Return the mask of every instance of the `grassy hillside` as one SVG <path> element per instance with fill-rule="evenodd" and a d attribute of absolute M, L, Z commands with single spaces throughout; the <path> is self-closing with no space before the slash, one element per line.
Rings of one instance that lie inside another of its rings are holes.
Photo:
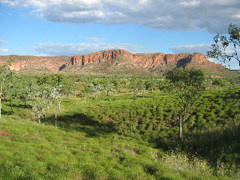
<path fill-rule="evenodd" d="M 183 140 L 178 138 L 179 127 L 178 116 L 182 105 L 177 93 L 166 79 L 161 76 L 64 76 L 59 74 L 49 75 L 38 75 L 34 76 L 9 73 L 5 78 L 2 99 L 2 119 L 0 123 L 0 179 L 122 179 L 239 179 L 240 160 L 239 145 L 240 105 L 238 79 L 206 79 L 207 89 L 201 97 L 196 100 L 189 109 L 183 128 Z"/>
<path fill-rule="evenodd" d="M 91 136 L 87 133 L 81 130 L 71 130 L 23 121 L 5 120 L 0 123 L 0 178 L 3 179 L 87 179 L 177 179 L 230 179 L 230 178 L 219 176 L 213 176 L 213 169 L 203 160 L 195 158 L 189 159 L 185 154 L 174 154 L 163 152 L 162 150 L 149 147 L 147 143 L 112 133 L 107 133 Z"/>

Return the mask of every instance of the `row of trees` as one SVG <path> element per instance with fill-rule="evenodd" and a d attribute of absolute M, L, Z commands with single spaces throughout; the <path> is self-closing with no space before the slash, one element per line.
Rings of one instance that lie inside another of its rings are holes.
<path fill-rule="evenodd" d="M 167 80 L 163 79 L 163 77 L 151 76 L 153 77 L 126 77 L 122 78 L 106 77 L 92 77 L 87 76 L 83 77 L 77 76 L 71 76 L 59 74 L 29 76 L 16 74 L 9 69 L 8 66 L 0 67 L 0 74 L 1 78 L 0 83 L 0 102 L 3 100 L 7 100 L 11 107 L 16 102 L 25 105 L 32 105 L 34 112 L 39 112 L 37 116 L 39 121 L 45 115 L 44 111 L 57 101 L 61 102 L 59 98 L 69 94 L 78 94 L 85 97 L 89 94 L 94 96 L 95 98 L 100 95 L 109 96 L 121 92 L 134 93 L 135 95 L 146 92 L 160 92 L 158 91 L 169 92 L 176 91 L 181 92 L 185 89 L 191 87 L 189 83 L 195 82 L 194 86 L 198 85 L 196 80 L 187 82 L 189 78 L 193 78 L 193 74 L 198 72 L 199 77 L 203 73 L 198 70 L 177 70 L 170 73 L 166 76 Z M 213 79 L 212 84 L 217 87 L 228 86 L 231 82 L 224 79 Z M 197 93 L 195 92 L 188 96 L 192 97 Z M 37 104 L 41 104 L 42 107 L 37 107 Z M 180 73 L 190 73 L 188 75 Z M 183 88 L 179 86 L 185 84 Z M 173 87 L 172 84 L 176 84 Z M 206 76 L 204 78 L 206 81 Z"/>
<path fill-rule="evenodd" d="M 1 76 L 0 83 L 0 119 L 1 121 L 2 100 L 7 101 L 10 106 L 12 111 L 14 111 L 12 107 L 15 103 L 20 104 L 25 107 L 30 105 L 39 123 L 46 114 L 47 109 L 53 106 L 57 107 L 55 111 L 55 116 L 57 119 L 57 115 L 61 110 L 61 105 L 62 99 L 64 94 L 68 94 L 71 93 L 70 85 L 63 81 L 62 75 L 52 75 L 47 78 L 43 77 L 39 78 L 34 78 L 30 76 L 18 75 L 10 70 L 8 66 L 2 66 L 0 69 L 0 78 Z"/>

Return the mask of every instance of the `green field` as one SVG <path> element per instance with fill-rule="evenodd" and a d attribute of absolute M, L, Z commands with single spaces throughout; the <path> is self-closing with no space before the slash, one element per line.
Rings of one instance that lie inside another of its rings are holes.
<path fill-rule="evenodd" d="M 240 179 L 240 172 L 240 140 L 240 99 L 239 77 L 230 78 L 214 79 L 207 76 L 205 81 L 206 89 L 201 96 L 195 100 L 188 109 L 183 126 L 183 139 L 178 139 L 179 129 L 178 117 L 181 112 L 182 102 L 174 88 L 164 76 L 151 75 L 141 76 L 86 76 L 53 74 L 45 75 L 32 75 L 8 74 L 5 78 L 2 96 L 2 118 L 0 124 L 0 179 L 127 179 Z"/>

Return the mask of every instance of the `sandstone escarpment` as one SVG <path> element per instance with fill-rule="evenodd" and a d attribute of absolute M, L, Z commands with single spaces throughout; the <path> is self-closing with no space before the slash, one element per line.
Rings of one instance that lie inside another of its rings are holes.
<path fill-rule="evenodd" d="M 137 65 L 143 68 L 147 68 L 147 69 L 156 67 L 161 66 L 175 66 L 179 67 L 183 66 L 186 67 L 190 65 L 195 66 L 193 65 L 199 66 L 204 65 L 202 64 L 213 66 L 221 66 L 211 62 L 202 54 L 188 54 L 184 53 L 180 54 L 163 54 L 159 53 L 151 54 L 131 54 L 130 52 L 123 50 L 105 50 L 107 51 L 102 51 L 100 52 L 87 54 L 83 55 L 75 56 L 72 58 L 71 63 L 73 65 L 81 65 L 83 66 L 87 64 L 96 63 L 102 63 L 102 62 L 114 59 L 125 58 L 129 59 Z"/>
<path fill-rule="evenodd" d="M 10 67 L 12 70 L 21 71 L 28 69 L 46 69 L 49 71 L 56 72 L 63 71 L 67 72 L 71 71 L 76 73 L 87 72 L 91 71 L 92 72 L 97 71 L 97 69 L 101 69 L 104 73 L 104 70 L 109 70 L 114 73 L 115 70 L 124 69 L 128 69 L 127 73 L 128 72 L 133 72 L 135 68 L 135 72 L 146 72 L 146 71 L 159 73 L 163 73 L 176 67 L 195 68 L 199 68 L 206 69 L 209 71 L 215 70 L 220 72 L 225 70 L 221 65 L 211 62 L 202 54 L 189 54 L 185 53 L 179 54 L 164 54 L 160 53 L 148 54 L 133 54 L 125 50 L 107 50 L 94 53 L 72 56 L 74 57 L 66 56 L 18 56 L 14 55 L 8 56 L 0 56 L 0 64 L 6 64 L 8 60 L 12 60 Z"/>
<path fill-rule="evenodd" d="M 2 65 L 8 63 L 9 60 L 10 62 L 10 69 L 17 71 L 29 69 L 44 69 L 55 72 L 59 71 L 62 67 L 67 66 L 65 65 L 69 63 L 71 57 L 67 56 L 23 56 L 12 55 L 8 56 L 0 56 L 0 65 Z"/>
<path fill-rule="evenodd" d="M 133 55 L 127 51 L 123 50 L 107 50 L 105 51 L 97 52 L 93 53 L 76 56 L 74 56 L 71 60 L 71 64 L 74 65 L 85 65 L 91 63 L 100 63 L 104 61 L 109 60 L 121 58 L 123 57 L 131 59 Z"/>

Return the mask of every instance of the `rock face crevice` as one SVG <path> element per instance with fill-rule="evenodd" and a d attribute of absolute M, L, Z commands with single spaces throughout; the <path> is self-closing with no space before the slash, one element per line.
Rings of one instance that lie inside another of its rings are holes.
<path fill-rule="evenodd" d="M 107 51 L 102 51 L 100 52 L 87 54 L 83 55 L 75 56 L 72 59 L 72 65 L 84 65 L 92 63 L 99 63 L 113 59 L 126 58 L 132 61 L 142 68 L 153 68 L 159 66 L 168 66 L 185 67 L 191 64 L 191 65 L 195 66 L 199 65 L 200 66 L 204 64 L 211 66 L 222 66 L 209 61 L 203 54 L 188 54 L 184 53 L 180 54 L 163 54 L 159 53 L 149 54 L 132 54 L 129 52 L 125 50 L 105 50 Z"/>
<path fill-rule="evenodd" d="M 134 64 L 134 66 L 148 70 L 153 70 L 158 68 L 169 67 L 173 68 L 175 67 L 196 68 L 196 67 L 208 69 L 217 68 L 224 69 L 221 65 L 211 62 L 202 54 L 194 53 L 196 54 L 189 54 L 185 53 L 179 54 L 164 54 L 160 53 L 148 54 L 133 54 L 125 50 L 106 50 L 102 51 L 88 54 L 84 54 L 71 57 L 69 56 L 18 56 L 14 55 L 6 56 L 0 56 L 0 65 L 6 64 L 7 60 L 13 60 L 10 67 L 12 70 L 19 71 L 27 69 L 42 68 L 48 69 L 49 71 L 56 72 L 63 71 L 69 67 L 77 66 L 81 68 L 77 69 L 86 68 L 93 64 L 97 64 L 99 67 L 106 62 L 110 62 L 121 59 L 125 59 Z M 103 68 L 108 68 L 105 64 Z"/>

